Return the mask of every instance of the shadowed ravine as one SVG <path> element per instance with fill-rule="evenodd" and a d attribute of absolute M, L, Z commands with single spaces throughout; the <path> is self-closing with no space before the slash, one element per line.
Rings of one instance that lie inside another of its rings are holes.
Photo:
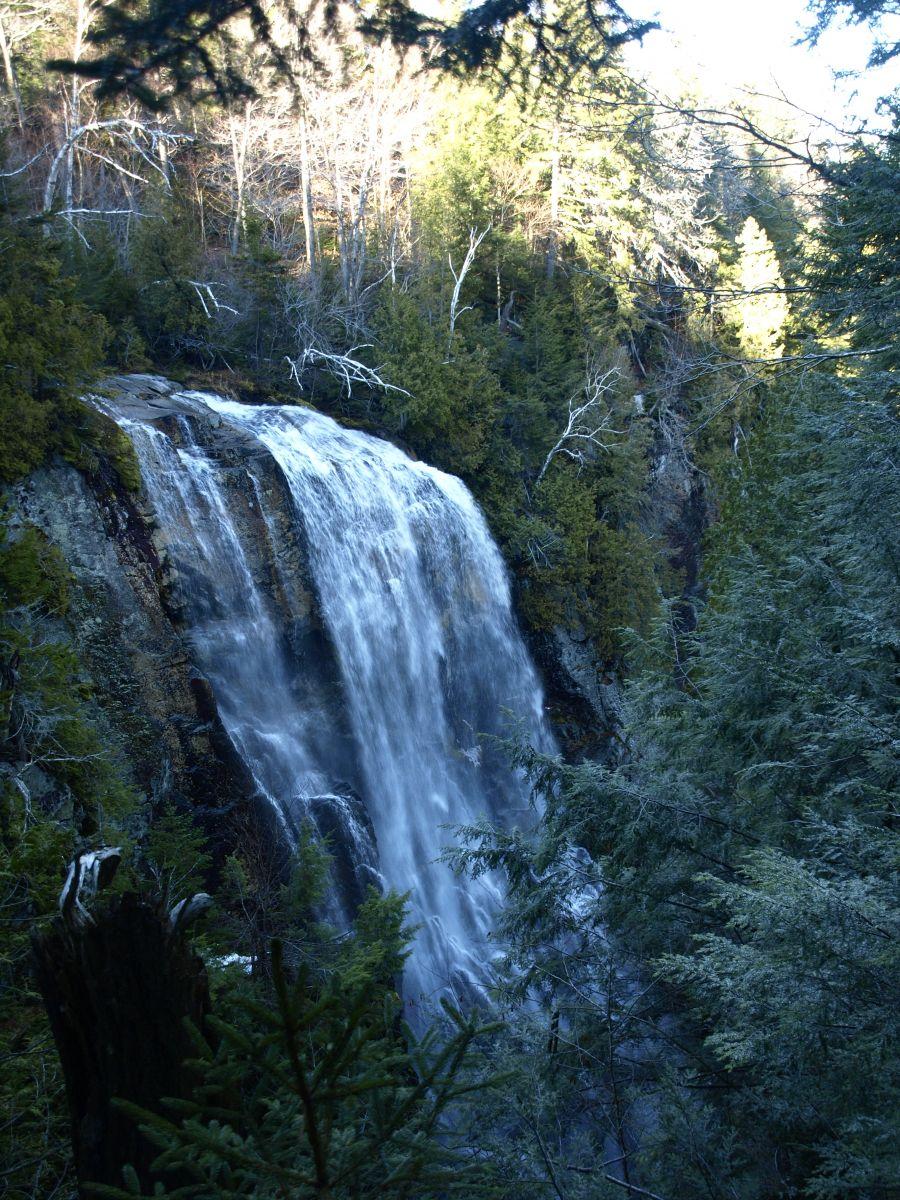
<path fill-rule="evenodd" d="M 459 480 L 411 459 L 390 443 L 344 428 L 319 413 L 295 407 L 250 407 L 193 391 L 172 397 L 166 414 L 110 410 L 134 442 L 164 549 L 176 573 L 189 634 L 200 666 L 211 683 L 224 725 L 260 791 L 276 808 L 290 837 L 305 816 L 316 818 L 316 803 L 351 789 L 361 797 L 375 837 L 344 801 L 343 825 L 359 859 L 377 870 L 386 885 L 410 894 L 410 918 L 420 927 L 405 978 L 409 1001 L 479 978 L 492 951 L 487 937 L 499 895 L 492 880 L 459 880 L 437 859 L 450 838 L 448 827 L 486 815 L 509 824 L 528 818 L 527 787 L 480 735 L 506 733 L 513 718 L 536 745 L 548 750 L 552 742 L 543 720 L 541 688 L 515 623 L 505 567 L 473 497 Z M 251 569 L 252 548 L 238 506 L 256 506 L 268 538 L 277 538 L 278 521 L 258 476 L 259 461 L 272 458 L 287 488 L 297 540 L 304 546 L 321 620 L 335 660 L 348 736 L 338 730 L 326 706 L 316 707 L 302 679 L 309 665 L 287 638 L 282 617 Z M 219 446 L 230 446 L 228 472 L 233 479 L 234 434 L 248 447 L 240 468 L 249 484 L 243 492 L 226 484 Z"/>

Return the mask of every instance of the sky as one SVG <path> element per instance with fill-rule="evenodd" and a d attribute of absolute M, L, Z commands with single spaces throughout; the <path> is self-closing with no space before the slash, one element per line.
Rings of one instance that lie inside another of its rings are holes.
<path fill-rule="evenodd" d="M 647 0 L 627 7 L 634 15 L 654 17 L 664 28 L 647 36 L 642 47 L 629 48 L 628 57 L 634 69 L 662 88 L 676 88 L 679 74 L 699 76 L 708 92 L 717 95 L 744 86 L 775 95 L 783 92 L 791 103 L 842 126 L 864 119 L 877 126 L 876 99 L 900 85 L 900 65 L 896 62 L 878 70 L 867 70 L 865 66 L 873 36 L 867 28 L 836 26 L 824 34 L 816 48 L 793 45 L 810 22 L 805 0 Z M 835 82 L 834 71 L 860 70 L 859 78 Z"/>

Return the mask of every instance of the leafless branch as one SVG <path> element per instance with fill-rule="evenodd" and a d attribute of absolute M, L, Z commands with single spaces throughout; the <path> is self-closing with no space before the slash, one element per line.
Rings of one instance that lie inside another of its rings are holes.
<path fill-rule="evenodd" d="M 211 284 L 193 280 L 187 280 L 194 290 L 207 318 L 211 320 L 214 312 L 224 311 L 236 316 L 240 315 L 239 310 L 218 300 L 214 292 Z M 207 302 L 207 298 L 212 306 L 212 312 Z"/>
<path fill-rule="evenodd" d="M 92 133 L 107 133 L 122 140 L 169 183 L 165 170 L 148 154 L 140 139 L 148 142 L 152 153 L 162 144 L 170 145 L 193 140 L 189 135 L 167 131 L 158 126 L 151 126 L 141 121 L 123 117 L 106 120 L 88 122 L 75 128 L 62 143 L 52 161 L 45 186 L 43 198 L 43 213 L 51 211 L 61 171 L 71 151 L 80 140 Z M 143 180 L 113 159 L 103 158 L 106 162 L 119 172 L 136 179 Z M 104 157 L 97 151 L 90 151 L 97 157 Z"/>
<path fill-rule="evenodd" d="M 536 481 L 541 482 L 554 458 L 562 453 L 580 464 L 585 462 L 588 444 L 608 452 L 613 448 L 605 439 L 609 436 L 622 436 L 624 431 L 613 428 L 613 415 L 606 398 L 620 377 L 620 370 L 616 366 L 602 372 L 595 362 L 588 361 L 581 402 L 571 397 L 568 406 L 568 418 L 565 428 L 547 455 Z"/>
<path fill-rule="evenodd" d="M 352 396 L 353 384 L 359 384 L 371 390 L 379 389 L 396 392 L 408 396 L 409 392 L 402 388 L 388 383 L 381 377 L 380 368 L 372 368 L 354 358 L 354 353 L 372 347 L 368 344 L 351 347 L 346 353 L 334 353 L 321 350 L 314 347 L 306 347 L 297 358 L 286 357 L 291 377 L 300 388 L 303 371 L 311 365 L 319 366 L 336 378 L 340 380 L 348 398 Z"/>
<path fill-rule="evenodd" d="M 461 314 L 471 309 L 471 305 L 459 308 L 459 303 L 462 285 L 475 257 L 478 248 L 491 229 L 490 222 L 483 231 L 479 232 L 475 226 L 471 227 L 469 233 L 469 246 L 458 275 L 453 265 L 452 256 L 448 253 L 448 261 L 451 273 L 455 282 L 450 304 L 448 355 L 450 353 L 457 320 Z"/>
<path fill-rule="evenodd" d="M 43 148 L 22 165 L 10 171 L 6 171 L 0 172 L 0 178 L 11 178 L 19 175 L 24 172 L 46 153 L 46 148 Z"/>

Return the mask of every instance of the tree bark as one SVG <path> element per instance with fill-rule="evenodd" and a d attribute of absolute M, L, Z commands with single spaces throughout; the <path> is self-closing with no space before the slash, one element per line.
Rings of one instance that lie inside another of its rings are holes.
<path fill-rule="evenodd" d="M 304 231 L 306 260 L 311 275 L 315 273 L 315 236 L 311 173 L 309 158 L 307 115 L 304 107 L 300 115 L 300 155 L 301 177 L 301 202 Z"/>
<path fill-rule="evenodd" d="M 152 1190 L 151 1163 L 159 1152 L 138 1130 L 133 1120 L 113 1106 L 113 1098 L 126 1099 L 147 1109 L 165 1112 L 160 1103 L 163 1097 L 188 1098 L 194 1082 L 183 1064 L 192 1048 L 183 1024 L 186 1017 L 200 1027 L 210 1007 L 207 975 L 202 961 L 163 910 L 131 892 L 94 907 L 90 920 L 77 924 L 60 917 L 33 942 L 34 967 L 62 1064 L 70 1114 L 75 1165 L 82 1196 L 88 1183 L 123 1184 L 122 1168 L 130 1163 L 146 1190 Z"/>
<path fill-rule="evenodd" d="M 4 72 L 8 89 L 13 98 L 17 116 L 17 120 L 20 130 L 24 129 L 25 115 L 14 67 L 10 40 L 7 36 L 1 17 L 0 20 L 0 57 L 2 57 Z"/>
<path fill-rule="evenodd" d="M 76 8 L 76 22 L 73 52 L 73 62 L 79 62 L 83 52 L 85 38 L 89 27 L 91 14 L 89 0 L 78 0 Z M 81 127 L 81 98 L 82 84 L 78 75 L 73 74 L 71 83 L 68 133 Z M 75 146 L 75 139 L 67 140 L 68 149 L 66 159 L 65 190 L 65 207 L 67 211 L 72 209 L 74 200 Z"/>

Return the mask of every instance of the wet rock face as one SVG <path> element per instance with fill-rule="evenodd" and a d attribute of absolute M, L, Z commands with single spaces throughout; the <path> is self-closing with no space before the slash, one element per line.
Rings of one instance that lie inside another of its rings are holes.
<path fill-rule="evenodd" d="M 195 664 L 180 621 L 177 574 L 160 550 L 158 531 L 144 499 L 125 492 L 114 472 L 103 466 L 89 478 L 70 466 L 57 466 L 36 472 L 16 490 L 12 522 L 36 526 L 61 552 L 71 573 L 70 601 L 64 628 L 90 676 L 96 700 L 96 717 L 130 769 L 133 783 L 155 804 L 167 798 L 215 814 L 243 802 L 253 787 L 223 728 L 209 684 Z M 158 405 L 162 414 L 173 384 L 149 376 L 110 381 L 108 387 L 134 397 L 134 402 Z"/>
<path fill-rule="evenodd" d="M 204 808 L 233 805 L 245 792 L 247 783 L 243 769 L 232 753 L 202 675 L 192 665 L 190 650 L 164 602 L 166 570 L 154 547 L 153 532 L 133 500 L 116 488 L 111 477 L 101 474 L 89 482 L 76 469 L 62 466 L 36 472 L 17 491 L 15 521 L 37 526 L 61 550 L 72 576 L 66 631 L 90 675 L 97 701 L 97 715 L 132 772 L 134 783 L 152 799 L 173 798 Z"/>
<path fill-rule="evenodd" d="M 644 522 L 645 529 L 660 540 L 670 567 L 674 573 L 682 599 L 679 615 L 687 628 L 695 624 L 694 599 L 702 594 L 701 567 L 703 536 L 715 518 L 712 499 L 706 486 L 704 475 L 693 460 L 688 444 L 688 434 L 685 418 L 678 416 L 672 418 L 665 437 L 660 436 L 652 454 L 652 469 Z"/>
<path fill-rule="evenodd" d="M 541 670 L 547 693 L 547 707 L 553 730 L 565 758 L 572 763 L 595 759 L 610 764 L 620 761 L 626 750 L 622 737 L 622 681 L 614 670 L 597 655 L 594 645 L 586 636 L 582 637 L 558 626 L 550 632 L 531 639 L 530 648 Z"/>

